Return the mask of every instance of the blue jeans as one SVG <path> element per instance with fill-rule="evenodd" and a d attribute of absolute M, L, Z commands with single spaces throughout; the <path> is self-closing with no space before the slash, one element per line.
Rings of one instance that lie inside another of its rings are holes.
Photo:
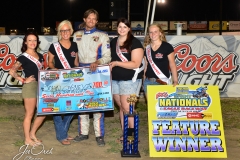
<path fill-rule="evenodd" d="M 147 95 L 147 86 L 150 85 L 161 85 L 157 82 L 152 82 L 146 78 L 144 82 L 143 83 L 143 88 L 146 95 Z"/>
<path fill-rule="evenodd" d="M 53 119 L 56 133 L 56 137 L 58 141 L 61 141 L 67 138 L 68 136 L 68 132 L 67 134 L 70 125 L 71 119 L 72 121 L 73 115 L 71 114 L 65 114 L 63 117 L 63 119 L 61 115 L 53 115 Z"/>

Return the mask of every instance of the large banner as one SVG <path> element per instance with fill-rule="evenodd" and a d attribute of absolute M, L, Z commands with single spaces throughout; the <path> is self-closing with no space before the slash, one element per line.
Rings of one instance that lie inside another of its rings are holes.
<path fill-rule="evenodd" d="M 240 30 L 240 21 L 229 21 L 229 30 Z"/>
<path fill-rule="evenodd" d="M 240 89 L 239 85 L 240 81 L 239 69 L 240 61 L 239 57 L 240 53 L 240 47 L 239 36 L 208 36 L 204 37 L 200 36 L 168 36 L 167 40 L 174 48 L 175 55 L 175 59 L 177 66 L 179 84 L 188 85 L 218 85 L 222 97 L 240 97 Z"/>
<path fill-rule="evenodd" d="M 170 21 L 170 30 L 177 30 L 177 24 L 175 23 L 183 23 L 182 26 L 182 30 L 187 30 L 188 25 L 187 21 Z"/>
<path fill-rule="evenodd" d="M 62 70 L 48 70 L 39 72 L 38 98 L 37 109 L 37 115 L 50 114 L 72 113 L 83 112 L 90 112 L 110 110 L 114 110 L 113 104 L 111 84 L 111 72 L 109 66 L 102 66 L 97 68 L 96 72 L 91 72 L 89 68 L 77 68 Z"/>
<path fill-rule="evenodd" d="M 160 25 L 163 30 L 168 30 L 168 21 L 155 21 L 152 23 L 156 23 L 160 24 Z"/>
<path fill-rule="evenodd" d="M 5 27 L 0 27 L 0 35 L 5 35 L 6 34 L 5 29 Z"/>
<path fill-rule="evenodd" d="M 176 157 L 199 158 L 227 158 L 227 153 L 224 132 L 219 95 L 218 86 L 213 86 L 181 85 L 174 87 L 166 85 L 156 85 L 154 86 L 148 86 L 148 115 L 149 137 L 149 141 L 150 157 Z"/>
<path fill-rule="evenodd" d="M 139 31 L 143 31 L 144 29 L 144 21 L 131 21 L 131 28 L 134 32 L 136 30 Z"/>
<path fill-rule="evenodd" d="M 96 25 L 96 27 L 100 30 L 107 31 L 112 30 L 112 26 L 111 22 L 98 22 Z"/>
<path fill-rule="evenodd" d="M 219 27 L 220 21 L 209 21 L 209 30 L 220 30 L 220 25 Z M 227 30 L 227 21 L 222 21 L 222 30 Z"/>
<path fill-rule="evenodd" d="M 217 85 L 219 88 L 221 97 L 240 97 L 240 75 L 239 71 L 240 59 L 239 60 L 240 52 L 240 36 L 166 36 L 168 42 L 174 47 L 179 81 L 179 84 L 186 85 Z M 15 62 L 17 57 L 21 55 L 22 36 L 0 36 L 0 93 L 21 93 L 22 83 L 12 78 L 8 73 L 10 69 Z M 45 59 L 45 67 L 47 64 L 47 54 L 46 54 L 51 43 L 57 41 L 57 36 L 40 36 L 41 43 L 39 52 L 43 54 Z M 144 36 L 135 36 L 143 43 Z M 21 69 L 18 74 L 22 74 Z"/>
<path fill-rule="evenodd" d="M 112 30 L 115 30 L 113 31 L 117 30 L 117 21 L 112 21 Z"/>
<path fill-rule="evenodd" d="M 189 30 L 207 30 L 207 21 L 189 21 L 189 27 L 188 25 Z"/>

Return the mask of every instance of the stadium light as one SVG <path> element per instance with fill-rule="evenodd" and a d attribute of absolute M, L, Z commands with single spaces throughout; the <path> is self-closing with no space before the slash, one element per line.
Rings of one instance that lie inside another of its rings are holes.
<path fill-rule="evenodd" d="M 159 3 L 164 3 L 167 1 L 163 0 L 157 0 L 159 1 L 154 0 L 152 8 L 152 12 L 150 24 L 152 24 L 154 19 L 156 5 L 157 1 Z M 148 23 L 149 15 L 151 3 L 151 0 L 149 0 L 147 14 L 146 20 L 145 31 L 145 36 L 147 32 Z"/>
<path fill-rule="evenodd" d="M 158 3 L 165 3 L 165 0 L 158 0 Z"/>

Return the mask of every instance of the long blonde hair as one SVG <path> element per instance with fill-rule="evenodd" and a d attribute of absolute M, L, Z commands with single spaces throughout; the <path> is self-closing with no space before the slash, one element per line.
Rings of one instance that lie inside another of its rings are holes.
<path fill-rule="evenodd" d="M 156 23 L 152 23 L 154 24 L 149 25 L 148 30 L 149 32 L 149 28 L 153 26 L 154 26 L 158 27 L 160 32 L 161 32 L 161 34 L 159 38 L 162 42 L 163 41 L 167 42 L 165 34 L 163 30 L 160 25 L 161 24 Z M 151 40 L 149 34 L 147 34 L 144 39 L 144 44 L 143 42 L 144 48 L 147 48 L 145 47 L 151 43 Z"/>
<path fill-rule="evenodd" d="M 63 25 L 67 24 L 69 26 L 71 34 L 71 36 L 73 32 L 73 28 L 71 22 L 67 20 L 63 20 L 63 21 L 59 23 L 57 30 L 58 41 L 59 40 L 61 40 L 62 36 L 61 38 L 61 34 L 60 31 Z"/>

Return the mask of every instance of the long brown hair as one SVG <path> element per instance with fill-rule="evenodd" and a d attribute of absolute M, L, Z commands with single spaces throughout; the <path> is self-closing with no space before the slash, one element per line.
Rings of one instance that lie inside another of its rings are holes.
<path fill-rule="evenodd" d="M 161 32 L 161 34 L 159 38 L 162 42 L 163 41 L 167 42 L 165 34 L 163 30 L 160 25 L 161 24 L 156 23 L 152 23 L 154 24 L 149 25 L 148 30 L 149 32 L 149 28 L 153 26 L 154 26 L 158 27 L 160 32 Z M 151 43 L 151 40 L 149 34 L 147 34 L 144 39 L 144 46 L 143 44 L 144 48 L 147 48 L 145 47 Z"/>
<path fill-rule="evenodd" d="M 119 47 L 122 49 L 122 48 L 126 48 L 128 51 L 128 53 L 131 53 L 132 40 L 134 37 L 132 34 L 131 26 L 129 21 L 125 18 L 119 18 L 117 22 L 117 26 L 120 24 L 118 23 L 122 23 L 121 22 L 125 24 L 128 28 L 130 28 L 129 32 L 128 33 L 127 38 L 123 45 L 124 46 Z"/>
<path fill-rule="evenodd" d="M 37 44 L 35 49 L 36 53 L 40 43 L 39 38 L 36 32 L 27 32 L 24 37 L 23 40 L 21 50 L 23 54 L 27 49 L 27 45 L 24 43 L 27 41 L 27 37 L 30 35 L 34 35 L 37 39 Z"/>

